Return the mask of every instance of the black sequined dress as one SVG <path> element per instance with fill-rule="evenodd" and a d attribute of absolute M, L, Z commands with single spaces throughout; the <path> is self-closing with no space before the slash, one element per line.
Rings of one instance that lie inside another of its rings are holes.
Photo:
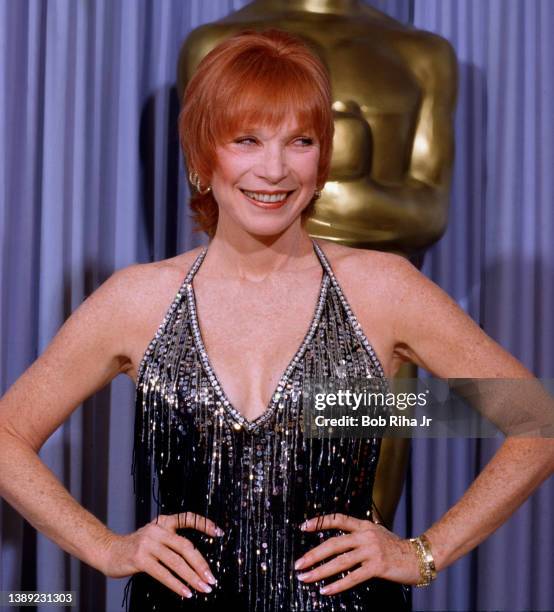
<path fill-rule="evenodd" d="M 207 561 L 218 582 L 207 595 L 192 588 L 193 598 L 182 598 L 144 572 L 133 575 L 127 583 L 123 604 L 130 612 L 216 611 L 232 609 L 246 612 L 299 611 L 320 611 L 403 610 L 408 609 L 408 587 L 380 579 L 371 579 L 335 595 L 320 594 L 319 588 L 344 576 L 344 572 L 315 583 L 303 583 L 297 579 L 294 561 L 323 540 L 345 532 L 334 530 L 303 532 L 298 528 L 305 519 L 339 512 L 372 521 L 372 492 L 381 439 L 345 437 L 314 438 L 303 435 L 303 403 L 313 385 L 334 381 L 347 387 L 349 380 L 365 378 L 386 386 L 382 366 L 349 305 L 319 244 L 312 243 L 323 269 L 319 296 L 309 328 L 298 350 L 284 372 L 265 412 L 253 421 L 246 420 L 229 402 L 211 365 L 203 343 L 198 321 L 192 281 L 208 250 L 204 249 L 194 262 L 139 366 L 136 394 L 136 413 L 133 467 L 135 490 L 139 503 L 148 503 L 151 493 L 151 481 L 158 514 L 193 512 L 211 519 L 225 531 L 222 537 L 212 537 L 191 528 L 176 532 L 192 541 Z"/>

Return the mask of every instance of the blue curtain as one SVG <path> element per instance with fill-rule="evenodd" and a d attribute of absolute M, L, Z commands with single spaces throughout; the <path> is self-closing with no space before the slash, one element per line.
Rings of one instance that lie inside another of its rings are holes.
<path fill-rule="evenodd" d="M 423 271 L 456 299 L 483 329 L 539 376 L 552 379 L 554 372 L 554 247 L 551 239 L 554 229 L 554 143 L 554 72 L 551 65 L 554 54 L 554 4 L 546 0 L 416 0 L 413 4 L 413 24 L 419 28 L 433 31 L 447 38 L 456 50 L 460 71 L 459 99 L 456 120 L 456 155 L 449 226 L 446 235 L 434 248 Z M 554 610 L 554 483 L 550 479 L 491 538 L 437 579 L 433 588 L 414 592 L 414 601 L 419 609 L 510 610 Z M 415 440 L 412 453 L 410 506 L 413 513 L 413 531 L 418 533 L 456 501 L 501 443 L 492 440 Z"/>
<path fill-rule="evenodd" d="M 188 194 L 176 135 L 177 103 L 175 77 L 178 49 L 190 30 L 243 6 L 247 1 L 215 0 L 0 0 L 0 393 L 5 391 L 42 351 L 71 312 L 115 270 L 133 262 L 160 259 L 196 246 L 204 239 L 192 231 L 186 204 Z M 399 20 L 444 36 L 454 45 L 460 62 L 460 85 L 456 124 L 456 158 L 448 232 L 427 256 L 424 271 L 445 290 L 491 335 L 539 376 L 554 377 L 554 272 L 553 268 L 554 194 L 554 74 L 550 66 L 554 51 L 554 4 L 549 0 L 382 0 L 370 3 Z M 414 608 L 428 610 L 554 610 L 554 485 L 548 481 L 485 544 L 441 574 L 431 588 L 414 590 Z M 110 386 L 80 406 L 46 443 L 39 454 L 77 500 L 117 532 L 126 533 L 137 528 L 130 471 L 134 415 L 132 382 L 120 376 Z M 82 610 L 120 611 L 124 580 L 110 580 L 70 557 L 27 524 L 6 502 L 0 500 L 0 590 L 78 590 Z M 395 528 L 402 536 L 422 532 L 457 500 L 499 445 L 486 440 L 417 440 L 413 442 L 411 467 Z"/>

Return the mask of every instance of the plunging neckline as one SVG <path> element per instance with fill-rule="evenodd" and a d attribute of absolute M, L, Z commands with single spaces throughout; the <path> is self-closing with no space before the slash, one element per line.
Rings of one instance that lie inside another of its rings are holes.
<path fill-rule="evenodd" d="M 196 266 L 186 285 L 186 293 L 188 301 L 194 341 L 204 368 L 212 387 L 222 403 L 224 409 L 231 417 L 235 421 L 234 425 L 235 429 L 243 428 L 249 432 L 254 430 L 268 420 L 275 411 L 288 380 L 291 374 L 300 361 L 319 324 L 330 280 L 315 243 L 312 239 L 314 250 L 322 268 L 322 276 L 317 301 L 308 328 L 301 343 L 285 368 L 263 412 L 252 420 L 247 419 L 242 412 L 235 408 L 229 399 L 213 367 L 204 342 L 197 314 L 197 302 L 193 284 L 193 279 L 207 252 L 207 248 L 203 249 Z"/>

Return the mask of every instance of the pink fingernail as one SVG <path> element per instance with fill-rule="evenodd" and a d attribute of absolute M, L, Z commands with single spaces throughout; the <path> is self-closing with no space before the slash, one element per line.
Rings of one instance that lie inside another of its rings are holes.
<path fill-rule="evenodd" d="M 192 596 L 192 592 L 190 590 L 183 588 L 182 591 L 183 595 L 188 598 L 191 598 Z"/>
<path fill-rule="evenodd" d="M 321 587 L 320 589 L 320 593 L 323 594 L 324 594 L 328 591 L 328 587 Z"/>
<path fill-rule="evenodd" d="M 205 571 L 204 574 L 210 584 L 215 584 L 218 582 L 210 571 Z"/>
<path fill-rule="evenodd" d="M 224 535 L 224 531 L 218 527 L 216 529 L 216 535 L 220 536 Z"/>

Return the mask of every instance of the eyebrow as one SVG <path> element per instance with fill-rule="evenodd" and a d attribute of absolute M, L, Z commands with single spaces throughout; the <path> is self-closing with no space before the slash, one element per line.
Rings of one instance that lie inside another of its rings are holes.
<path fill-rule="evenodd" d="M 306 127 L 302 128 L 302 127 L 290 131 L 285 134 L 284 138 L 289 138 L 293 136 L 305 136 L 312 135 L 314 129 Z M 260 136 L 262 135 L 260 128 L 247 127 L 241 129 L 237 131 L 237 134 L 243 135 L 244 134 L 250 134 Z"/>

